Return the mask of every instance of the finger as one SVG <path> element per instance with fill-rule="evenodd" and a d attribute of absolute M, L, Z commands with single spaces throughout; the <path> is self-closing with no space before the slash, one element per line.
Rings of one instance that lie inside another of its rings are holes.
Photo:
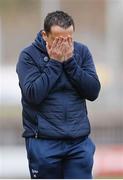
<path fill-rule="evenodd" d="M 65 46 L 65 50 L 64 50 L 66 57 L 68 56 L 69 58 L 69 54 L 72 54 L 73 52 L 73 45 L 72 38 L 71 37 L 67 37 L 67 40 Z"/>
<path fill-rule="evenodd" d="M 65 40 L 63 40 L 59 47 L 59 49 L 63 54 L 63 49 L 65 49 L 66 45 Z"/>
<path fill-rule="evenodd" d="M 57 36 L 53 42 L 52 47 L 53 49 L 56 48 L 57 44 L 59 40 L 59 38 Z"/>
<path fill-rule="evenodd" d="M 61 36 L 60 36 L 58 41 L 57 44 L 57 48 L 59 48 L 62 43 L 64 40 L 65 39 Z"/>
<path fill-rule="evenodd" d="M 48 42 L 46 42 L 46 48 L 48 52 L 50 50 Z"/>
<path fill-rule="evenodd" d="M 67 37 L 64 38 L 64 43 L 67 43 L 68 39 L 67 41 Z"/>
<path fill-rule="evenodd" d="M 69 35 L 67 39 L 70 46 L 72 45 L 72 37 L 70 36 Z"/>
<path fill-rule="evenodd" d="M 71 46 L 70 41 L 69 43 L 69 38 L 67 36 L 64 41 L 65 48 L 66 50 L 70 48 Z"/>
<path fill-rule="evenodd" d="M 66 50 L 65 51 L 66 47 L 67 45 L 68 47 L 67 37 L 66 37 L 64 38 L 63 39 L 63 40 L 61 44 L 61 50 L 64 51 L 63 54 Z"/>
<path fill-rule="evenodd" d="M 73 41 L 71 36 L 70 38 L 69 36 L 69 47 L 71 50 L 72 51 L 73 51 L 74 47 Z"/>
<path fill-rule="evenodd" d="M 69 40 L 72 42 L 72 36 L 68 35 Z"/>

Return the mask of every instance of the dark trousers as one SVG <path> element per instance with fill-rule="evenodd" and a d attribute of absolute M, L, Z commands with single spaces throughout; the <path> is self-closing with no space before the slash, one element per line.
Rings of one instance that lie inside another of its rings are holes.
<path fill-rule="evenodd" d="M 44 139 L 26 138 L 26 145 L 29 164 L 30 174 L 31 174 L 31 178 L 36 179 L 34 178 L 47 179 L 92 179 L 92 175 L 93 157 L 95 150 L 95 146 L 90 138 L 83 139 L 81 138 L 74 140 L 50 140 Z"/>

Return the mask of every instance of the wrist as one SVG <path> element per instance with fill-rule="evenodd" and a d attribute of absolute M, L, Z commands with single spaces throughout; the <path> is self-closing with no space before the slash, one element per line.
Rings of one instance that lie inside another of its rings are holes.
<path fill-rule="evenodd" d="M 54 59 L 56 61 L 60 62 L 64 62 L 64 56 L 59 57 L 57 56 L 58 57 L 54 56 L 50 56 L 50 59 Z"/>
<path fill-rule="evenodd" d="M 73 57 L 73 53 L 67 56 L 64 56 L 64 61 L 67 61 Z"/>

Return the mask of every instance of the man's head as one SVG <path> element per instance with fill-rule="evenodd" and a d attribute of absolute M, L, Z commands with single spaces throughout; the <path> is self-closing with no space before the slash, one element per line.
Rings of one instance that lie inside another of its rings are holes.
<path fill-rule="evenodd" d="M 73 34 L 73 31 L 74 33 L 75 27 L 74 22 L 71 16 L 70 16 L 66 13 L 62 11 L 54 11 L 56 12 L 52 12 L 47 15 L 44 21 L 44 30 L 42 32 L 43 38 L 49 45 L 50 46 L 51 46 L 53 42 L 56 37 L 61 37 L 59 36 L 64 37 L 71 36 L 72 38 Z"/>

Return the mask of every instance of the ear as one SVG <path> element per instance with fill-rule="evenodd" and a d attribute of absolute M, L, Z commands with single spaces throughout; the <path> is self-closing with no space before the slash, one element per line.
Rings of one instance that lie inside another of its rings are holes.
<path fill-rule="evenodd" d="M 45 31 L 42 31 L 41 33 L 44 40 L 47 41 L 47 35 Z"/>

